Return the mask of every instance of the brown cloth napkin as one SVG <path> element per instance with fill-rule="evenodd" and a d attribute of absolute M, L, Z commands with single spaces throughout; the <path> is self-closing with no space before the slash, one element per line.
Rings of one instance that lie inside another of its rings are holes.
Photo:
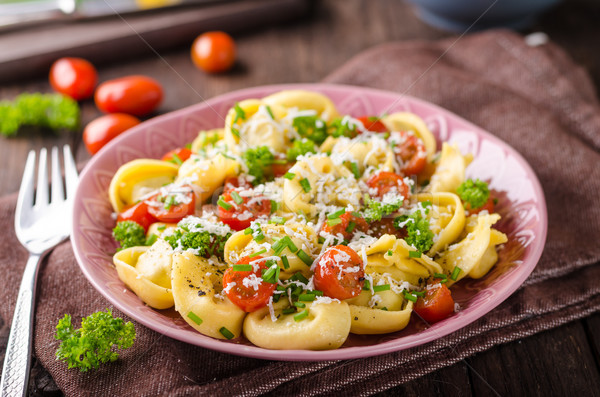
<path fill-rule="evenodd" d="M 600 261 L 600 209 L 597 196 L 600 190 L 600 109 L 589 77 L 552 43 L 530 48 L 519 35 L 503 30 L 436 42 L 411 42 L 386 44 L 362 53 L 328 77 L 327 82 L 361 85 L 406 93 L 441 105 L 500 137 L 522 153 L 536 171 L 542 183 L 548 204 L 549 230 L 545 251 L 536 269 L 523 286 L 500 306 L 476 322 L 446 337 L 420 347 L 372 358 L 332 362 L 277 362 L 231 356 L 176 341 L 137 324 L 137 342 L 118 361 L 86 374 L 67 369 L 64 363 L 55 361 L 54 354 L 58 344 L 53 338 L 55 323 L 67 312 L 76 319 L 111 305 L 96 292 L 78 269 L 69 243 L 62 244 L 49 257 L 40 274 L 35 333 L 35 354 L 66 395 L 241 395 L 248 396 L 269 393 L 280 395 L 306 395 L 344 393 L 365 395 L 384 390 L 453 363 L 498 344 L 512 341 L 590 314 L 600 307 L 600 266 L 592 266 Z M 11 318 L 26 254 L 17 241 L 12 229 L 15 195 L 0 200 L 0 230 L 6 231 L 0 245 L 0 261 L 4 274 L 0 311 L 6 327 Z"/>

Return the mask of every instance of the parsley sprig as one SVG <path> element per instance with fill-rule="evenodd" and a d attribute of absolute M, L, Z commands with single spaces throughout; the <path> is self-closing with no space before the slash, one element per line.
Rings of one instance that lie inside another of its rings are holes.
<path fill-rule="evenodd" d="M 424 211 L 426 215 L 429 211 L 429 207 L 424 210 L 418 210 L 409 215 L 402 215 L 394 220 L 394 226 L 398 229 L 404 228 L 407 232 L 406 242 L 418 250 L 418 252 L 423 253 L 427 252 L 433 244 L 433 239 L 434 235 L 430 228 L 429 219 L 422 215 Z"/>
<path fill-rule="evenodd" d="M 487 201 L 490 194 L 488 184 L 478 179 L 474 181 L 471 179 L 466 179 L 457 189 L 457 193 L 464 203 L 468 203 L 471 209 L 481 208 Z"/>

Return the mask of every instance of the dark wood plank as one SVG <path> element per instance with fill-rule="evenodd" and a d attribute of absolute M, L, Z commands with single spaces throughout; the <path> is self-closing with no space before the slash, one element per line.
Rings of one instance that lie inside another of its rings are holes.
<path fill-rule="evenodd" d="M 596 395 L 600 389 L 600 376 L 581 321 L 577 321 L 509 344 L 499 346 L 489 351 L 474 356 L 466 360 L 470 367 L 474 395 L 486 395 L 514 396 L 521 395 L 533 396 L 564 395 Z"/>

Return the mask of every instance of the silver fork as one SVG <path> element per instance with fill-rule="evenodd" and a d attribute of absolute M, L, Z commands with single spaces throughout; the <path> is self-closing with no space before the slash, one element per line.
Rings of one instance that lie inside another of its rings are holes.
<path fill-rule="evenodd" d="M 63 149 L 66 189 L 63 183 L 57 147 L 53 147 L 51 154 L 52 172 L 51 194 L 49 199 L 47 160 L 47 152 L 45 148 L 40 151 L 37 184 L 34 197 L 35 151 L 30 151 L 27 160 L 17 202 L 15 217 L 15 229 L 17 237 L 30 253 L 24 272 L 17 299 L 5 357 L 0 386 L 0 396 L 25 396 L 27 392 L 32 346 L 32 337 L 36 282 L 39 265 L 43 257 L 57 245 L 69 237 L 71 228 L 71 206 L 78 180 L 76 167 L 69 146 L 65 145 Z"/>

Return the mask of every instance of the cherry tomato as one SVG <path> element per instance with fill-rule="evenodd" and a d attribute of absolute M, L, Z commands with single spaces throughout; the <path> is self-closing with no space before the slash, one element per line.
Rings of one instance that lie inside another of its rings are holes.
<path fill-rule="evenodd" d="M 177 163 L 186 161 L 192 155 L 192 151 L 188 148 L 183 147 L 185 148 L 177 148 L 172 150 L 168 152 L 162 157 L 162 161 L 167 161 Z"/>
<path fill-rule="evenodd" d="M 204 33 L 197 37 L 193 43 L 191 49 L 191 56 L 192 60 L 197 67 L 209 73 L 217 73 L 229 70 L 233 65 L 235 61 L 236 51 L 235 41 L 226 33 L 218 31 L 213 31 Z"/>
<path fill-rule="evenodd" d="M 382 198 L 385 194 L 394 190 L 395 189 L 397 194 L 402 196 L 406 199 L 409 199 L 410 190 L 408 186 L 404 181 L 404 178 L 400 175 L 393 173 L 394 172 L 381 171 L 371 176 L 367 182 L 367 185 L 371 188 L 376 188 L 378 197 Z"/>
<path fill-rule="evenodd" d="M 195 214 L 195 194 L 190 186 L 181 186 L 179 187 L 174 187 L 165 192 L 160 193 L 147 200 L 149 213 L 161 222 L 172 223 L 178 222 L 187 216 Z"/>
<path fill-rule="evenodd" d="M 232 196 L 234 190 L 230 190 L 221 194 L 221 199 L 226 203 L 218 205 L 218 216 L 221 221 L 237 231 L 243 230 L 250 226 L 251 222 L 261 216 L 265 216 L 271 214 L 271 203 L 270 199 L 261 196 L 247 197 L 238 197 L 239 205 Z"/>
<path fill-rule="evenodd" d="M 121 113 L 110 114 L 102 116 L 90 122 L 85 128 L 83 134 L 83 140 L 88 151 L 92 154 L 94 154 L 115 137 L 134 126 L 140 123 L 140 120 L 133 116 Z"/>
<path fill-rule="evenodd" d="M 153 111 L 161 102 L 163 95 L 163 91 L 161 85 L 155 80 L 146 76 L 134 75 L 107 81 L 99 85 L 95 94 L 95 103 L 100 110 L 106 113 L 125 113 L 137 116 L 143 116 Z"/>
<path fill-rule="evenodd" d="M 425 168 L 427 155 L 423 141 L 414 135 L 407 132 L 401 132 L 402 136 L 402 142 L 394 146 L 393 150 L 400 161 L 401 172 L 405 175 L 415 175 L 420 173 Z"/>
<path fill-rule="evenodd" d="M 276 163 L 271 165 L 271 170 L 273 177 L 281 177 L 286 174 L 289 170 L 294 164 L 295 163 L 286 162 L 288 163 L 280 164 Z"/>
<path fill-rule="evenodd" d="M 91 97 L 98 80 L 97 72 L 94 66 L 87 60 L 80 58 L 72 58 L 67 57 L 61 58 L 54 62 L 50 69 L 49 77 L 50 83 L 54 90 L 70 97 L 76 100 L 81 100 Z"/>
<path fill-rule="evenodd" d="M 348 299 L 359 295 L 364 284 L 364 277 L 363 262 L 359 255 L 351 248 L 343 245 L 336 245 L 327 249 L 317 264 L 314 271 L 314 284 L 317 289 L 323 291 L 324 295 L 341 300 Z"/>
<path fill-rule="evenodd" d="M 336 220 L 329 220 L 323 224 L 322 229 L 324 231 L 335 236 L 341 233 L 345 241 L 350 241 L 356 232 L 360 231 L 364 233 L 368 232 L 369 226 L 363 217 L 353 215 L 352 212 L 346 212 L 339 217 L 340 223 Z"/>
<path fill-rule="evenodd" d="M 428 289 L 424 297 L 419 297 L 415 305 L 414 310 L 423 320 L 429 323 L 433 323 L 444 319 L 451 315 L 454 311 L 454 301 L 448 288 L 445 284 L 437 284 L 439 287 Z"/>
<path fill-rule="evenodd" d="M 406 229 L 397 229 L 394 225 L 394 218 L 390 217 L 385 217 L 380 220 L 372 223 L 369 226 L 369 234 L 374 237 L 379 238 L 384 235 L 387 234 L 400 238 L 404 239 L 407 235 Z"/>
<path fill-rule="evenodd" d="M 267 282 L 262 279 L 262 270 L 268 268 L 266 260 L 262 260 L 261 255 L 253 258 L 245 257 L 240 259 L 236 264 L 252 264 L 256 270 L 248 271 L 235 271 L 232 266 L 226 270 L 223 276 L 223 286 L 226 293 L 230 300 L 244 311 L 251 312 L 267 305 L 270 297 L 272 296 L 277 284 Z"/>
<path fill-rule="evenodd" d="M 368 131 L 375 132 L 388 132 L 388 130 L 386 126 L 380 121 L 378 117 L 374 116 L 363 116 L 358 118 L 357 118 L 364 126 Z"/>
<path fill-rule="evenodd" d="M 137 223 L 143 227 L 146 232 L 150 225 L 158 221 L 148 212 L 148 205 L 144 200 L 126 207 L 122 212 L 118 213 L 117 222 L 125 221 L 129 220 Z"/>
<path fill-rule="evenodd" d="M 229 177 L 225 179 L 223 192 L 228 192 L 237 188 L 248 189 L 252 188 L 252 184 L 244 178 L 235 176 L 237 177 Z"/>
<path fill-rule="evenodd" d="M 493 198 L 490 194 L 490 196 L 486 202 L 483 206 L 475 209 L 470 209 L 470 204 L 466 203 L 465 208 L 469 213 L 470 214 L 477 214 L 484 210 L 487 210 L 490 214 L 495 212 L 495 198 Z"/>

